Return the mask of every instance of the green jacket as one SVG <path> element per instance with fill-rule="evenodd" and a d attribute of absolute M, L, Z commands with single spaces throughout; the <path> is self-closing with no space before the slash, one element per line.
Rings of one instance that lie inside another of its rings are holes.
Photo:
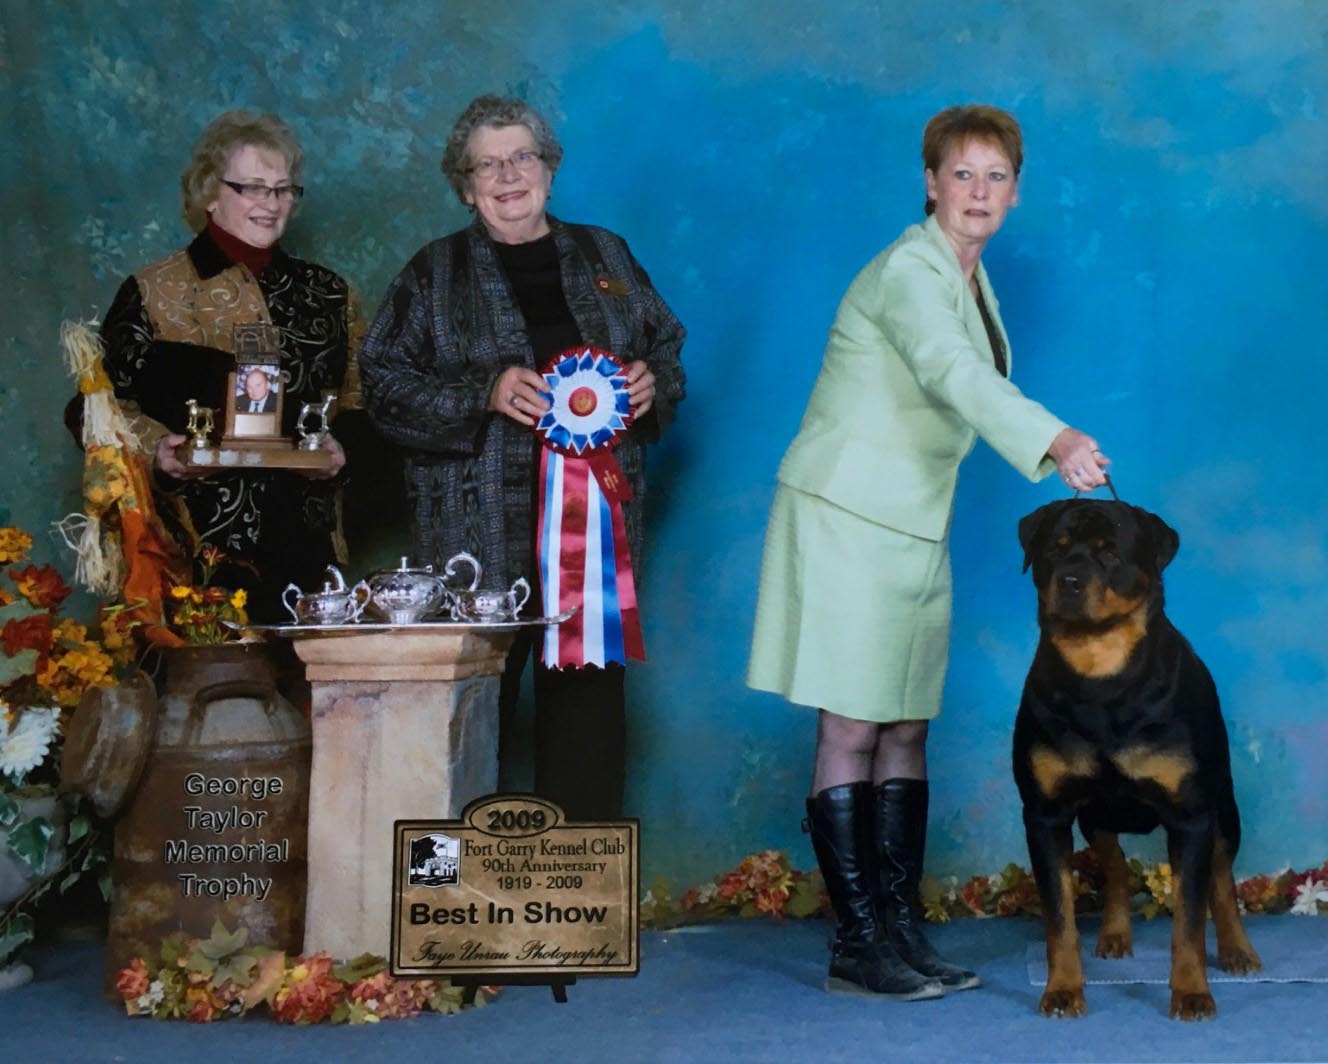
<path fill-rule="evenodd" d="M 950 245 L 933 216 L 922 225 L 912 225 L 858 274 L 842 300 L 800 430 L 778 469 L 779 482 L 819 497 L 875 523 L 930 540 L 940 540 L 947 532 L 959 465 L 980 435 L 1024 476 L 1037 481 L 1055 469 L 1045 452 L 1065 424 L 998 374 L 981 315 Z M 1006 336 L 984 268 L 979 263 L 976 273 L 986 305 L 1002 338 Z"/>

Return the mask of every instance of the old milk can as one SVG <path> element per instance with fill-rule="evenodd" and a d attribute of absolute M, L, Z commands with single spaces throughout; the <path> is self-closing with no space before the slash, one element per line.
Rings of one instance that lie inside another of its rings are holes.
<path fill-rule="evenodd" d="M 265 944 L 297 954 L 302 945 L 306 883 L 306 845 L 311 739 L 308 722 L 277 690 L 274 664 L 264 644 L 235 644 L 174 648 L 166 652 L 166 686 L 158 707 L 156 734 L 141 777 L 116 823 L 114 834 L 113 885 L 107 947 L 107 982 L 136 955 L 154 965 L 162 938 L 178 930 L 205 939 L 218 919 L 231 931 L 245 927 L 250 945 Z"/>

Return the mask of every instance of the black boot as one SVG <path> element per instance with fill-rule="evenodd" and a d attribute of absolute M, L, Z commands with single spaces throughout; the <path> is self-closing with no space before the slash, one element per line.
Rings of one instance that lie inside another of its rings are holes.
<path fill-rule="evenodd" d="M 871 785 L 866 781 L 829 788 L 806 800 L 808 816 L 806 823 L 837 921 L 825 990 L 833 992 L 880 995 L 905 1001 L 943 996 L 940 983 L 922 976 L 899 957 L 881 932 L 873 886 L 877 876 L 872 828 Z"/>
<path fill-rule="evenodd" d="M 976 973 L 949 963 L 939 957 L 924 935 L 918 893 L 925 849 L 929 788 L 927 780 L 898 778 L 885 781 L 876 787 L 876 839 L 879 847 L 880 877 L 879 909 L 884 920 L 888 939 L 903 959 L 921 974 L 939 981 L 947 992 L 979 987 L 980 980 Z"/>

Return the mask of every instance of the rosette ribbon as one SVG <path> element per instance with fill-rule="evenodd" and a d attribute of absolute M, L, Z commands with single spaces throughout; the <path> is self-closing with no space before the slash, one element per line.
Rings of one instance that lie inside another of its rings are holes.
<path fill-rule="evenodd" d="M 559 353 L 541 369 L 548 389 L 540 393 L 551 405 L 534 429 L 540 441 L 540 490 L 537 505 L 537 558 L 545 613 L 553 614 L 579 607 L 570 620 L 544 629 L 543 662 L 549 669 L 622 662 L 645 657 L 622 503 L 632 498 L 631 488 L 612 452 L 632 420 L 622 363 L 608 351 L 582 346 Z"/>

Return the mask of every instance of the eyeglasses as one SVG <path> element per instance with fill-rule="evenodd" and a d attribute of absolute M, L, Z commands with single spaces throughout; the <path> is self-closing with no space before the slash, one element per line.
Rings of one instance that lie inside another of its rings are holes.
<path fill-rule="evenodd" d="M 291 184 L 274 187 L 261 183 L 237 183 L 223 178 L 221 182 L 246 199 L 262 202 L 274 196 L 279 201 L 288 200 L 297 201 L 302 198 L 304 191 L 303 186 Z"/>
<path fill-rule="evenodd" d="M 543 159 L 542 153 L 527 149 L 518 151 L 507 157 L 483 157 L 477 160 L 469 167 L 468 172 L 482 179 L 492 179 L 500 176 L 505 166 L 510 165 L 516 170 L 523 173 L 530 172 L 538 166 Z"/>

